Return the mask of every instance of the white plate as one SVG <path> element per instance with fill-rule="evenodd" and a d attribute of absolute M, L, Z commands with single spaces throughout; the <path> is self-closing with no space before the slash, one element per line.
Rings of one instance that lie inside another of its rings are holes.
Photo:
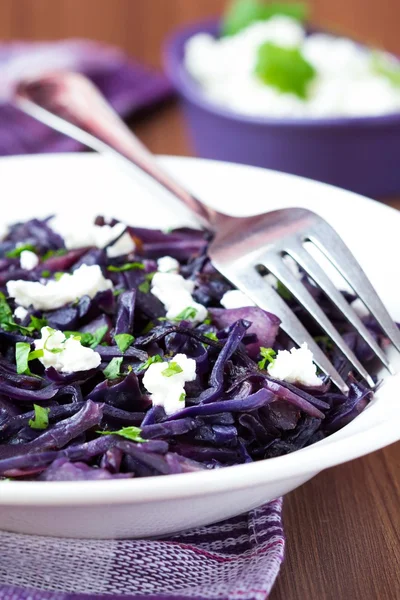
<path fill-rule="evenodd" d="M 160 535 L 224 519 L 252 508 L 296 488 L 322 470 L 366 454 L 400 439 L 399 376 L 386 379 L 374 400 L 360 416 L 339 432 L 313 446 L 286 456 L 215 471 L 131 480 L 84 482 L 0 482 L 0 529 L 12 531 L 47 535 L 100 538 Z M 237 215 L 255 214 L 279 207 L 302 206 L 318 212 L 337 229 L 361 263 L 395 318 L 400 319 L 399 287 L 400 214 L 378 203 L 333 187 L 284 174 L 250 167 L 195 159 L 162 157 L 162 164 L 202 199 L 216 208 Z M 84 214 L 112 214 L 134 224 L 167 227 L 184 222 L 188 215 L 178 208 L 171 209 L 166 195 L 162 193 L 157 199 L 142 189 L 128 174 L 117 171 L 113 163 L 94 155 L 79 154 L 10 158 L 0 159 L 0 177 L 2 196 L 1 218 L 8 222 L 65 210 L 75 211 L 77 220 Z"/>

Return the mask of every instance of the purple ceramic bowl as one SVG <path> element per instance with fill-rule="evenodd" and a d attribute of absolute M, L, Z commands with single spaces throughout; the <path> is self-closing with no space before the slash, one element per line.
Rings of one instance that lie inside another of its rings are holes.
<path fill-rule="evenodd" d="M 376 117 L 362 117 L 302 119 L 252 117 L 238 114 L 212 103 L 203 96 L 198 84 L 193 80 L 184 67 L 183 60 L 185 42 L 193 35 L 199 32 L 206 32 L 215 35 L 219 32 L 218 21 L 200 23 L 178 30 L 168 39 L 164 53 L 164 60 L 167 73 L 182 100 L 195 150 L 201 157 L 259 166 L 295 174 L 328 183 L 373 197 L 384 197 L 400 195 L 400 113 Z"/>

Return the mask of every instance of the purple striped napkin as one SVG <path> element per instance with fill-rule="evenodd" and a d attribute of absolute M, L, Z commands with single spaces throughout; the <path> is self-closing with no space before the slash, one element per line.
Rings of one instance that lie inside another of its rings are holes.
<path fill-rule="evenodd" d="M 263 600 L 267 598 L 280 568 L 284 552 L 284 540 L 281 517 L 282 501 L 278 499 L 248 513 L 215 525 L 200 528 L 163 540 L 76 540 L 23 535 L 0 532 L 0 600 L 98 600 L 103 596 L 109 600 L 122 595 L 128 600 L 144 596 L 156 599 L 176 599 Z"/>
<path fill-rule="evenodd" d="M 7 44 L 0 44 L 0 155 L 10 155 L 46 152 L 66 152 L 82 149 L 81 145 L 37 122 L 9 104 L 10 94 L 16 82 L 22 78 L 36 76 L 47 71 L 64 70 L 78 71 L 89 77 L 100 89 L 117 112 L 124 118 L 154 106 L 171 95 L 171 86 L 164 77 L 128 59 L 124 53 L 118 49 L 93 42 L 80 40 L 67 40 L 58 42 L 38 43 L 15 42 Z"/>

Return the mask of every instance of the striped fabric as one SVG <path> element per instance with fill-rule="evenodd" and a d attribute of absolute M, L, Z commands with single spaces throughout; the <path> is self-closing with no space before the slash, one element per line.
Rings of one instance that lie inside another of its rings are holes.
<path fill-rule="evenodd" d="M 90 600 L 90 595 L 95 595 L 97 600 L 103 595 L 109 600 L 114 596 L 123 596 L 127 600 L 145 595 L 149 599 L 195 599 L 263 600 L 267 598 L 277 575 L 284 555 L 284 540 L 281 517 L 282 501 L 278 499 L 251 512 L 218 524 L 189 531 L 165 540 L 76 540 L 25 535 L 0 532 L 0 600 Z"/>

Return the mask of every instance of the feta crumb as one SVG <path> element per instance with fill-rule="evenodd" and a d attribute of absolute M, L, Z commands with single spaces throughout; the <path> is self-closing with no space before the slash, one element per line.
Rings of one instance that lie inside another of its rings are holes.
<path fill-rule="evenodd" d="M 28 309 L 32 305 L 35 310 L 53 310 L 61 307 L 86 295 L 93 298 L 98 292 L 113 288 L 111 280 L 105 279 L 99 266 L 95 265 L 88 266 L 84 264 L 71 274 L 64 273 L 58 281 L 51 280 L 44 284 L 37 282 L 18 280 L 12 280 L 7 283 L 7 289 L 8 295 L 16 300 L 16 303 Z"/>
<path fill-rule="evenodd" d="M 77 338 L 71 337 L 67 339 L 62 331 L 52 329 L 44 326 L 41 330 L 41 339 L 34 341 L 35 349 L 42 349 L 45 355 L 38 360 L 47 368 L 52 366 L 58 371 L 65 373 L 69 373 L 89 370 L 98 367 L 101 362 L 100 354 L 89 348 L 84 347 Z"/>
<path fill-rule="evenodd" d="M 243 292 L 239 290 L 229 290 L 223 295 L 220 301 L 221 304 L 224 308 L 229 309 L 243 308 L 244 307 L 255 306 L 255 303 L 249 298 Z"/>
<path fill-rule="evenodd" d="M 192 295 L 195 285 L 193 281 L 184 279 L 181 275 L 173 273 L 163 273 L 157 272 L 152 279 L 152 286 L 151 291 L 164 305 L 167 311 L 167 318 L 171 319 L 175 318 L 187 308 L 194 308 L 196 312 L 195 316 L 189 320 L 195 322 L 203 322 L 207 315 L 207 308 L 193 300 Z"/>
<path fill-rule="evenodd" d="M 182 371 L 168 377 L 162 374 L 172 364 L 168 362 L 154 363 L 149 366 L 143 378 L 143 384 L 150 394 L 153 405 L 163 406 L 167 416 L 185 408 L 185 391 L 184 386 L 186 382 L 194 381 L 196 377 L 196 360 L 187 357 L 185 354 L 178 354 L 172 358 L 172 361 L 178 364 Z"/>
<path fill-rule="evenodd" d="M 39 258 L 34 252 L 27 250 L 25 250 L 21 252 L 20 257 L 20 265 L 22 269 L 27 270 L 32 270 L 36 268 L 36 267 L 39 263 Z"/>
<path fill-rule="evenodd" d="M 303 343 L 300 348 L 293 348 L 289 351 L 285 350 L 279 351 L 273 363 L 268 366 L 268 373 L 274 378 L 286 381 L 289 383 L 300 384 L 307 386 L 320 386 L 322 382 L 315 372 L 317 368 L 313 360 L 313 354 L 308 348 L 307 343 Z"/>
<path fill-rule="evenodd" d="M 94 224 L 91 220 L 83 219 L 76 219 L 75 215 L 58 214 L 49 221 L 50 227 L 63 238 L 67 249 L 74 249 L 89 246 L 94 246 L 98 248 L 104 248 L 110 244 L 115 239 L 119 238 L 116 242 L 107 248 L 107 254 L 109 258 L 113 258 L 133 252 L 135 249 L 135 244 L 128 232 L 123 233 L 127 226 L 123 223 L 118 223 L 113 226 L 108 225 L 100 226 Z"/>
<path fill-rule="evenodd" d="M 169 256 L 165 256 L 157 259 L 157 268 L 158 272 L 165 273 L 179 273 L 180 263 L 174 258 Z"/>
<path fill-rule="evenodd" d="M 22 321 L 25 319 L 28 314 L 28 312 L 25 308 L 21 306 L 17 306 L 15 310 L 14 311 L 14 317 Z"/>

